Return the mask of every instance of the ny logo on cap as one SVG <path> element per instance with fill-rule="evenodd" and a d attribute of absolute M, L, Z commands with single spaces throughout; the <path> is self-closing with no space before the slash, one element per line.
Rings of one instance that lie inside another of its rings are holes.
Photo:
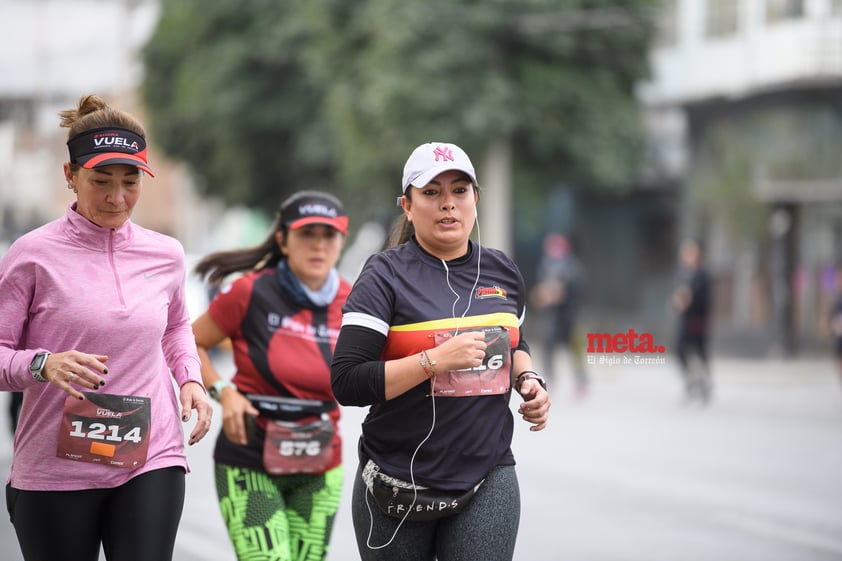
<path fill-rule="evenodd" d="M 441 161 L 454 161 L 452 151 L 449 147 L 443 146 L 439 146 L 434 149 L 435 162 Z"/>

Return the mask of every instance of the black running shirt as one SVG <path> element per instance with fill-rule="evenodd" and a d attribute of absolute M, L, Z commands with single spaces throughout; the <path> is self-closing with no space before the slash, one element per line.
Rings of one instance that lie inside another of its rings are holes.
<path fill-rule="evenodd" d="M 468 255 L 446 263 L 424 251 L 414 239 L 370 257 L 355 284 L 343 309 L 343 329 L 336 351 L 336 359 L 343 353 L 359 353 L 352 343 L 343 351 L 344 332 L 364 328 L 380 334 L 383 340 L 379 361 L 401 358 L 434 347 L 435 332 L 490 326 L 502 326 L 509 332 L 511 354 L 517 347 L 529 351 L 519 334 L 524 314 L 524 283 L 518 268 L 503 252 L 470 243 Z M 509 408 L 511 389 L 505 393 L 487 396 L 430 398 L 430 381 L 425 381 L 402 395 L 387 401 L 381 396 L 373 400 L 362 429 L 361 452 L 380 465 L 384 473 L 425 486 L 448 490 L 469 488 L 482 480 L 496 465 L 514 465 L 514 458 L 510 447 L 513 431 L 513 417 Z M 410 459 L 434 423 L 433 433 L 417 453 L 410 474 Z M 361 375 L 356 383 L 369 384 Z"/>

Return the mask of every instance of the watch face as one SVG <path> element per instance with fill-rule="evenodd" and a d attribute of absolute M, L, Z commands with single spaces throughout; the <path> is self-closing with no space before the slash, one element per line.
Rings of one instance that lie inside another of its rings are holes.
<path fill-rule="evenodd" d="M 30 365 L 30 372 L 39 372 L 42 370 L 47 357 L 46 353 L 41 352 L 41 353 L 36 354 L 32 361 Z"/>

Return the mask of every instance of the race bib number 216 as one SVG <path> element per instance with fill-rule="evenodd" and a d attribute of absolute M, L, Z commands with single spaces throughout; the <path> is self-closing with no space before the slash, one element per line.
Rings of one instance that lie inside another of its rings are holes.
<path fill-rule="evenodd" d="M 484 333 L 487 346 L 484 359 L 481 365 L 477 367 L 438 373 L 434 382 L 434 394 L 439 397 L 472 397 L 505 394 L 510 388 L 510 337 L 508 331 L 500 326 L 491 326 L 469 329 L 473 331 L 480 331 Z M 440 332 L 434 335 L 437 346 L 456 334 L 452 332 Z"/>

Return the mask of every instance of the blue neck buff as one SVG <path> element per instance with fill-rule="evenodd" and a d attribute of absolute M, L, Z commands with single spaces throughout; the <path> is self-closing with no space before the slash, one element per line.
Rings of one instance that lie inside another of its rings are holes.
<path fill-rule="evenodd" d="M 286 259 L 279 261 L 277 268 L 277 277 L 281 286 L 290 296 L 296 304 L 309 309 L 326 307 L 335 299 L 339 287 L 339 276 L 335 268 L 331 269 L 322 287 L 315 291 L 310 289 L 302 283 L 289 268 Z"/>

